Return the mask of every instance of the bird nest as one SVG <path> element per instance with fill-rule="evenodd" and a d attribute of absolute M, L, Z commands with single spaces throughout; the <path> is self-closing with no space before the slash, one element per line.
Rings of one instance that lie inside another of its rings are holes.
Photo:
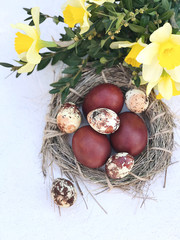
<path fill-rule="evenodd" d="M 157 100 L 155 94 L 152 92 L 149 97 L 149 107 L 144 113 L 139 115 L 145 120 L 148 131 L 148 143 L 146 148 L 140 155 L 135 158 L 135 163 L 131 174 L 121 179 L 115 180 L 108 178 L 103 168 L 97 169 L 91 169 L 78 163 L 73 153 L 71 146 L 71 135 L 62 133 L 57 127 L 56 118 L 61 105 L 61 98 L 60 94 L 53 95 L 50 105 L 49 113 L 47 116 L 47 121 L 44 133 L 44 139 L 42 149 L 43 160 L 42 165 L 43 173 L 46 176 L 54 162 L 59 167 L 64 175 L 71 180 L 76 178 L 76 184 L 78 181 L 90 181 L 91 183 L 98 184 L 98 188 L 103 188 L 100 191 L 113 188 L 117 188 L 135 193 L 143 193 L 144 186 L 157 175 L 161 172 L 166 171 L 171 162 L 171 157 L 174 145 L 174 136 L 173 129 L 175 126 L 173 116 L 166 105 L 161 100 Z M 124 93 L 128 90 L 136 87 L 131 82 L 131 72 L 120 64 L 119 66 L 104 70 L 102 75 L 97 75 L 93 68 L 87 68 L 83 73 L 81 80 L 75 88 L 76 89 L 70 89 L 70 93 L 65 102 L 72 102 L 79 106 L 82 104 L 84 96 L 94 87 L 104 82 L 112 83 L 121 88 Z"/>

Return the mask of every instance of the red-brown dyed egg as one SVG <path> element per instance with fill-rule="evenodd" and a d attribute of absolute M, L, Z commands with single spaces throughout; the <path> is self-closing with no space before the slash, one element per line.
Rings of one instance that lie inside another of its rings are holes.
<path fill-rule="evenodd" d="M 135 156 L 139 154 L 143 151 L 147 144 L 147 139 L 148 135 L 147 128 L 144 122 L 139 116 L 134 113 L 130 112 L 125 112 L 119 115 L 119 116 L 121 124 L 118 130 L 110 136 L 111 143 L 113 148 L 118 152 L 128 152 L 130 155 Z"/>
<path fill-rule="evenodd" d="M 110 178 L 115 179 L 119 179 L 124 177 L 129 174 L 134 165 L 134 157 L 129 154 L 124 152 L 122 153 L 118 153 L 110 157 L 106 163 L 105 168 L 107 174 Z"/>
<path fill-rule="evenodd" d="M 90 91 L 86 96 L 84 100 L 82 108 L 83 110 L 84 115 L 86 116 L 89 112 L 98 108 L 107 108 L 112 110 L 117 113 L 119 113 L 122 109 L 124 102 L 124 96 L 120 88 L 113 84 L 108 83 L 104 83 L 97 86 L 90 90 Z"/>
<path fill-rule="evenodd" d="M 85 126 L 80 128 L 79 128 L 74 135 L 72 141 L 72 148 L 75 156 L 78 161 L 85 166 L 89 167 L 90 168 L 96 168 L 100 167 L 105 164 L 105 163 L 109 157 L 111 152 L 111 148 L 110 143 L 107 137 L 95 131 L 89 126 Z"/>

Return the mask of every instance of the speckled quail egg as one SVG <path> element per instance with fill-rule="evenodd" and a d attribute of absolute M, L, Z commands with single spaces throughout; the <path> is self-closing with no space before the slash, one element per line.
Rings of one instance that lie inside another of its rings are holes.
<path fill-rule="evenodd" d="M 79 127 L 81 123 L 81 114 L 78 108 L 74 103 L 68 102 L 61 106 L 61 107 L 57 116 L 57 125 L 59 129 L 63 132 L 68 133 L 72 133 L 76 131 Z"/>
<path fill-rule="evenodd" d="M 114 179 L 119 179 L 124 177 L 129 174 L 134 165 L 134 157 L 129 154 L 125 152 L 121 152 L 123 153 L 118 153 L 110 157 L 106 163 L 105 167 L 107 175 L 111 178 Z"/>
<path fill-rule="evenodd" d="M 102 134 L 109 134 L 113 133 L 119 128 L 120 124 L 120 120 L 116 113 L 113 111 L 109 109 L 105 108 L 98 108 L 88 113 L 87 118 L 87 120 L 91 127 L 96 131 Z"/>
<path fill-rule="evenodd" d="M 134 89 L 127 91 L 125 95 L 125 101 L 127 108 L 131 111 L 135 113 L 140 113 L 146 110 L 149 104 L 149 102 L 148 98 L 144 92 L 138 89 Z"/>
<path fill-rule="evenodd" d="M 51 195 L 53 199 L 55 204 L 61 207 L 69 207 L 73 205 L 76 200 L 77 196 L 77 194 L 73 184 L 70 181 L 63 178 L 58 178 L 53 181 L 51 192 Z"/>

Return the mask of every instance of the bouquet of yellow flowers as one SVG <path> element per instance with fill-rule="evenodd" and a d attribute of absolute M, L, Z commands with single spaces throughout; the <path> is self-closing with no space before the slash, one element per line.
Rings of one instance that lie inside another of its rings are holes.
<path fill-rule="evenodd" d="M 24 32 L 17 32 L 15 40 L 15 49 L 20 60 L 16 62 L 20 65 L 16 66 L 6 63 L 0 63 L 2 66 L 11 68 L 11 71 L 17 71 L 17 77 L 23 73 L 31 74 L 37 65 L 37 71 L 41 70 L 51 63 L 53 65 L 60 61 L 64 62 L 67 66 L 63 72 L 68 75 L 57 82 L 50 85 L 54 88 L 49 93 L 60 93 L 64 102 L 69 92 L 69 88 L 74 88 L 80 80 L 84 68 L 89 64 L 96 69 L 96 73 L 100 73 L 103 69 L 115 66 L 121 63 L 129 67 L 132 71 L 132 80 L 137 87 L 141 84 L 147 84 L 147 96 L 154 87 L 158 90 L 157 98 L 162 98 L 169 99 L 173 96 L 180 94 L 180 14 L 179 0 L 154 0 L 150 1 L 146 0 L 123 0 L 119 1 L 113 0 L 67 0 L 66 4 L 62 5 L 63 16 L 51 16 L 41 13 L 38 7 L 30 9 L 24 9 L 29 16 L 25 21 L 30 21 L 29 25 L 21 23 L 11 26 Z M 60 24 L 64 22 L 67 26 L 65 28 L 65 34 L 61 34 L 60 40 L 47 41 L 41 40 L 40 33 L 40 23 L 44 22 L 48 18 L 52 18 L 55 24 Z M 41 48 L 47 48 L 48 52 L 40 53 Z"/>

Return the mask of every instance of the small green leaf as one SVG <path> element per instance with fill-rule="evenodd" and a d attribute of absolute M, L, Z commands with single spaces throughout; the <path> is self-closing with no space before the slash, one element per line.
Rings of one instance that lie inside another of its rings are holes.
<path fill-rule="evenodd" d="M 16 78 L 18 78 L 21 74 L 22 73 L 16 73 Z"/>
<path fill-rule="evenodd" d="M 64 69 L 62 73 L 69 74 L 76 74 L 78 72 L 79 68 L 74 66 L 71 66 L 69 67 L 65 69 Z"/>
<path fill-rule="evenodd" d="M 151 20 L 148 25 L 149 30 L 151 33 L 155 31 L 157 28 L 157 27 Z"/>
<path fill-rule="evenodd" d="M 13 65 L 8 63 L 0 62 L 0 65 L 7 68 L 10 68 L 15 67 Z"/>
<path fill-rule="evenodd" d="M 170 4 L 168 0 L 162 0 L 162 6 L 166 11 L 170 9 Z"/>
<path fill-rule="evenodd" d="M 174 11 L 172 10 L 170 10 L 166 12 L 161 15 L 160 16 L 159 18 L 164 21 L 169 20 L 174 13 Z"/>
<path fill-rule="evenodd" d="M 61 94 L 61 99 L 62 103 L 64 103 L 66 99 L 67 95 L 68 97 L 69 91 L 69 87 L 68 87 L 64 89 Z"/>
<path fill-rule="evenodd" d="M 135 80 L 134 78 L 134 83 L 137 88 L 138 86 L 139 88 L 140 84 L 141 81 L 139 76 L 137 76 Z"/>
<path fill-rule="evenodd" d="M 129 28 L 134 32 L 139 33 L 144 33 L 146 29 L 144 27 L 137 25 L 133 24 L 129 24 Z"/>
<path fill-rule="evenodd" d="M 69 28 L 66 27 L 64 28 L 68 37 L 73 38 L 75 37 L 75 33 Z"/>
<path fill-rule="evenodd" d="M 48 92 L 51 94 L 55 94 L 60 92 L 60 90 L 58 89 L 53 89 Z"/>
<path fill-rule="evenodd" d="M 39 71 L 43 69 L 50 63 L 51 59 L 52 58 L 48 58 L 46 59 L 40 60 L 42 61 L 38 64 L 37 68 L 37 71 Z"/>

